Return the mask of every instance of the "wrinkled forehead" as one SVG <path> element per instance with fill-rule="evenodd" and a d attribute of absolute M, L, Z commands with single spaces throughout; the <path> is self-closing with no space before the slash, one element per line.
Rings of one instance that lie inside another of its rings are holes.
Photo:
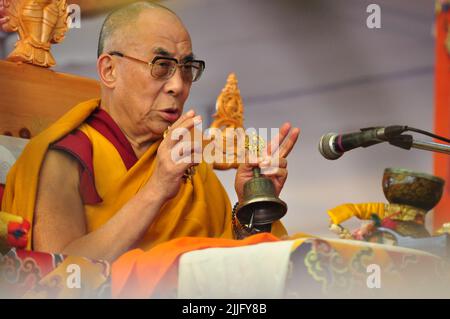
<path fill-rule="evenodd" d="M 148 10 L 140 15 L 134 27 L 128 35 L 130 41 L 134 51 L 138 54 L 149 58 L 156 55 L 160 55 L 169 57 L 173 57 L 181 60 L 189 56 L 193 55 L 190 35 L 178 17 L 169 12 L 161 10 Z"/>

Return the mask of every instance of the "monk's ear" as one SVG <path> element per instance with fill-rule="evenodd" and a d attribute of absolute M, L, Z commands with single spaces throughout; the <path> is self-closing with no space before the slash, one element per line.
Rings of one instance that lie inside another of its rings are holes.
<path fill-rule="evenodd" d="M 117 73 L 116 66 L 115 62 L 111 55 L 105 54 L 103 54 L 98 58 L 97 63 L 97 70 L 99 77 L 99 78 L 102 83 L 102 84 L 111 89 L 115 87 L 117 76 L 116 78 Z"/>

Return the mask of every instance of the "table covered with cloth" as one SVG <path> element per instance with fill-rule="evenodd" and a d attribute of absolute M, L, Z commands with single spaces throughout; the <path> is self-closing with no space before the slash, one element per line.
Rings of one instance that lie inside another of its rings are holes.
<path fill-rule="evenodd" d="M 89 260 L 85 258 L 27 251 L 20 249 L 12 249 L 0 256 L 0 295 L 4 298 L 333 298 L 450 297 L 450 268 L 447 260 L 421 251 L 355 241 L 318 238 L 300 235 L 282 241 L 270 234 L 258 234 L 242 240 L 184 237 L 161 244 L 148 251 L 134 250 L 128 252 L 110 265 L 106 262 Z"/>

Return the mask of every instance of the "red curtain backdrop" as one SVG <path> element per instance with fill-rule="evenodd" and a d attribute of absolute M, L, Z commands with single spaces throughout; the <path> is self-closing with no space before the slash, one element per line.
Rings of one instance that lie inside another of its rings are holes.
<path fill-rule="evenodd" d="M 440 135 L 450 137 L 450 34 L 450 1 L 445 1 L 439 0 L 438 8 L 436 19 L 436 58 L 435 81 L 435 132 Z M 434 222 L 434 229 L 440 228 L 443 223 L 450 222 L 450 155 L 434 154 L 434 170 L 435 174 L 444 178 L 446 182 L 444 193 L 440 203 L 435 209 Z"/>

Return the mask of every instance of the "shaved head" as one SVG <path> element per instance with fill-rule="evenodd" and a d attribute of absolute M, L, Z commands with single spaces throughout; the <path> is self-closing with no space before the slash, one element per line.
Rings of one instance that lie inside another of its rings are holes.
<path fill-rule="evenodd" d="M 110 13 L 106 18 L 102 26 L 99 39 L 98 48 L 98 58 L 105 51 L 117 35 L 121 30 L 125 34 L 125 29 L 133 26 L 142 12 L 149 10 L 163 10 L 177 17 L 173 11 L 161 5 L 147 1 L 139 1 L 120 8 Z"/>

